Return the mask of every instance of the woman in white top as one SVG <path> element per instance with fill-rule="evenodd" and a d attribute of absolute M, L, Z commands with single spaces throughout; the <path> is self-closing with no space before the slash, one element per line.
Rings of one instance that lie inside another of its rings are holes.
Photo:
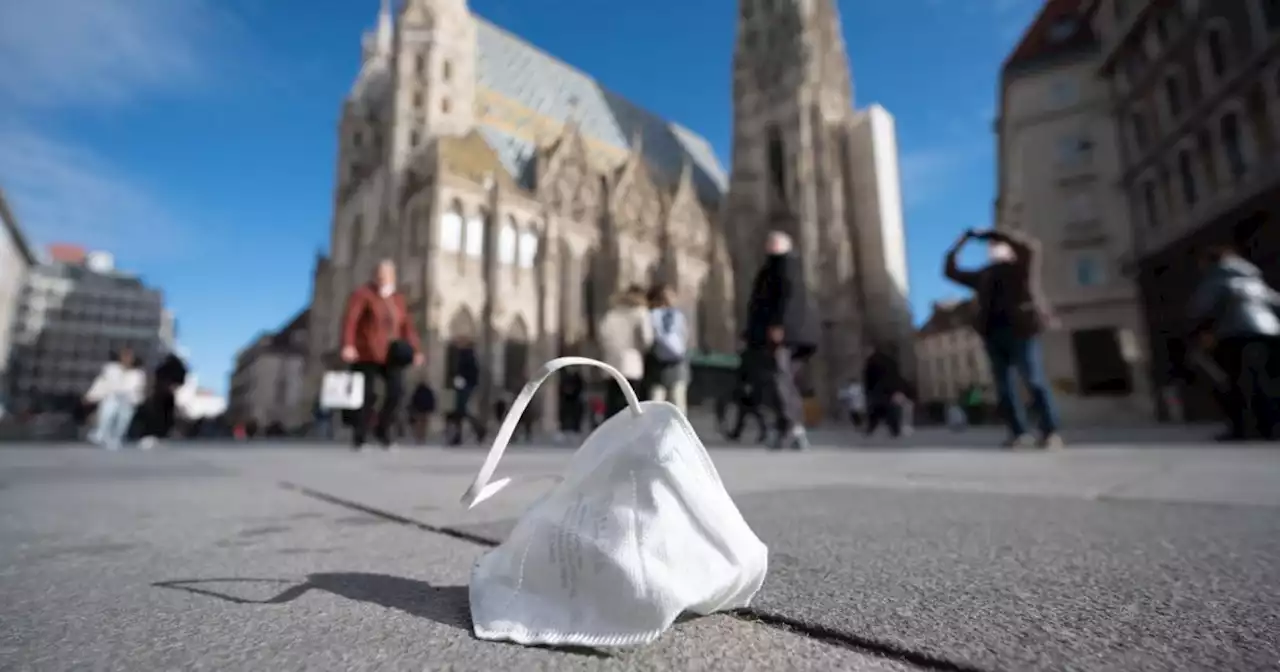
<path fill-rule="evenodd" d="M 137 365 L 133 352 L 126 347 L 111 361 L 105 365 L 85 395 L 85 401 L 97 405 L 97 417 L 95 427 L 89 437 L 89 441 L 110 450 L 119 450 L 132 420 L 137 406 L 145 396 L 146 375 Z"/>
<path fill-rule="evenodd" d="M 654 342 L 654 330 L 644 289 L 633 284 L 614 298 L 612 306 L 602 319 L 599 328 L 602 361 L 618 369 L 636 390 L 641 390 L 644 377 L 644 358 Z M 625 395 L 611 379 L 607 384 L 605 415 L 609 417 L 626 408 Z"/>

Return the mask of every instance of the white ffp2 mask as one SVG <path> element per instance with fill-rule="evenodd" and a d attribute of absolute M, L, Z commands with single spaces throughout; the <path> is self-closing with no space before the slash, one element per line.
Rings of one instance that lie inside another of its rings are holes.
<path fill-rule="evenodd" d="M 527 645 L 574 645 L 592 647 L 622 647 L 648 643 L 658 638 L 683 611 L 705 614 L 747 606 L 762 585 L 767 571 L 767 548 L 750 529 L 726 491 L 707 452 L 681 410 L 666 402 L 640 402 L 621 373 L 599 360 L 567 356 L 547 362 L 516 398 L 476 479 L 462 499 L 471 508 L 510 484 L 510 479 L 489 482 L 521 416 L 539 386 L 556 370 L 571 365 L 593 365 L 608 371 L 625 393 L 630 408 L 608 419 L 590 435 L 571 460 L 561 481 L 522 516 L 507 540 L 481 558 L 473 569 L 469 591 L 475 635 L 485 640 L 508 640 Z"/>

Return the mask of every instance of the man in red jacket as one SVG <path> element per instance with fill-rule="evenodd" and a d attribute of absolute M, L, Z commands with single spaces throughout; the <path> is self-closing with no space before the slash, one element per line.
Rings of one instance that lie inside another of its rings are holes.
<path fill-rule="evenodd" d="M 393 262 L 385 260 L 378 264 L 372 281 L 356 288 L 349 297 L 342 322 L 342 359 L 365 377 L 364 402 L 354 421 L 353 448 L 360 451 L 365 444 L 367 429 L 373 424 L 376 439 L 386 448 L 391 447 L 390 431 L 404 393 L 403 372 L 408 365 L 419 366 L 423 361 L 419 339 L 404 297 L 396 288 L 396 270 Z M 384 392 L 381 410 L 374 416 L 374 383 L 379 379 L 383 382 Z"/>

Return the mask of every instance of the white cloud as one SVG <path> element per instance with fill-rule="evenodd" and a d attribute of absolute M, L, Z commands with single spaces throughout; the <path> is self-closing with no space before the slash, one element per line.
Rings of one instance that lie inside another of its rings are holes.
<path fill-rule="evenodd" d="M 126 104 L 146 95 L 198 86 L 210 75 L 208 52 L 219 47 L 219 41 L 236 30 L 236 21 L 211 0 L 19 0 L 0 3 L 0 92 L 21 106 L 110 105 Z"/>
<path fill-rule="evenodd" d="M 0 125 L 0 182 L 21 225 L 37 246 L 60 241 L 72 242 L 127 255 L 132 259 L 167 256 L 183 246 L 188 229 L 151 195 L 146 186 L 122 173 L 118 166 L 87 150 L 65 143 L 20 124 Z"/>

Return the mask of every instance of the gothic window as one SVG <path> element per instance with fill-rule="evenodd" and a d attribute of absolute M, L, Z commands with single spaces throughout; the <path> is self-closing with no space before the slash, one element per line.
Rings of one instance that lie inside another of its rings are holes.
<path fill-rule="evenodd" d="M 354 264 L 359 251 L 362 246 L 362 217 L 358 215 L 352 218 L 349 235 L 349 263 Z"/>
<path fill-rule="evenodd" d="M 421 74 L 425 72 L 426 66 L 426 60 L 424 55 L 420 54 L 415 56 L 415 71 L 417 74 Z"/>
<path fill-rule="evenodd" d="M 419 131 L 415 130 L 410 133 L 409 141 L 410 147 L 417 147 L 419 144 L 421 139 Z"/>
<path fill-rule="evenodd" d="M 775 189 L 781 194 L 786 194 L 785 151 L 780 131 L 776 125 L 771 125 L 768 130 L 768 157 L 770 178 Z"/>
<path fill-rule="evenodd" d="M 1131 118 L 1131 129 L 1135 147 L 1139 149 L 1144 149 L 1148 141 L 1146 124 L 1144 116 L 1141 112 L 1135 112 Z"/>
<path fill-rule="evenodd" d="M 1160 222 L 1160 217 L 1156 187 L 1154 182 L 1148 181 L 1142 187 L 1144 210 L 1144 215 L 1146 218 L 1148 227 L 1153 229 L 1158 227 Z"/>
<path fill-rule="evenodd" d="M 357 148 L 361 147 L 363 140 L 363 134 L 357 130 L 352 135 L 352 142 L 353 146 Z"/>
<path fill-rule="evenodd" d="M 499 234 L 498 247 L 499 263 L 505 265 L 509 265 L 514 263 L 516 259 L 517 237 L 517 228 L 514 218 L 508 217 Z"/>
<path fill-rule="evenodd" d="M 1247 167 L 1243 151 L 1239 116 L 1234 113 L 1229 113 L 1222 118 L 1220 124 L 1221 139 L 1229 173 L 1237 178 L 1243 175 Z"/>
<path fill-rule="evenodd" d="M 1183 106 L 1183 92 L 1181 83 L 1176 76 L 1170 75 L 1165 79 L 1164 86 L 1164 91 L 1165 99 L 1168 110 L 1170 122 L 1176 121 L 1181 115 Z"/>
<path fill-rule="evenodd" d="M 415 109 L 421 109 L 423 105 L 423 94 L 419 91 L 415 91 L 412 98 L 412 104 Z"/>
<path fill-rule="evenodd" d="M 1194 205 L 1198 199 L 1197 187 L 1196 183 L 1192 156 L 1190 150 L 1182 150 L 1178 156 L 1178 169 L 1184 203 L 1189 206 Z"/>
<path fill-rule="evenodd" d="M 484 222 L 486 215 L 483 213 L 477 213 L 468 217 L 466 221 L 465 235 L 464 239 L 465 253 L 468 257 L 480 259 L 483 255 L 485 241 Z"/>
<path fill-rule="evenodd" d="M 451 80 L 452 72 L 452 66 L 450 60 L 444 60 L 442 67 L 442 77 L 443 81 L 447 82 Z"/>
<path fill-rule="evenodd" d="M 1228 63 L 1227 45 L 1224 31 L 1220 28 L 1212 28 L 1206 38 L 1205 46 L 1210 72 L 1216 77 L 1221 77 L 1227 72 Z"/>
<path fill-rule="evenodd" d="M 443 98 L 441 102 L 441 112 L 446 114 L 450 112 L 450 100 L 447 98 Z"/>
<path fill-rule="evenodd" d="M 463 242 L 463 233 L 464 223 L 461 203 L 455 199 L 448 211 L 441 216 L 440 237 L 440 244 L 443 251 L 450 252 L 457 252 L 461 250 Z"/>
<path fill-rule="evenodd" d="M 531 227 L 521 232 L 519 237 L 518 252 L 518 264 L 521 269 L 532 269 L 535 264 L 538 252 L 538 235 L 535 228 Z"/>

